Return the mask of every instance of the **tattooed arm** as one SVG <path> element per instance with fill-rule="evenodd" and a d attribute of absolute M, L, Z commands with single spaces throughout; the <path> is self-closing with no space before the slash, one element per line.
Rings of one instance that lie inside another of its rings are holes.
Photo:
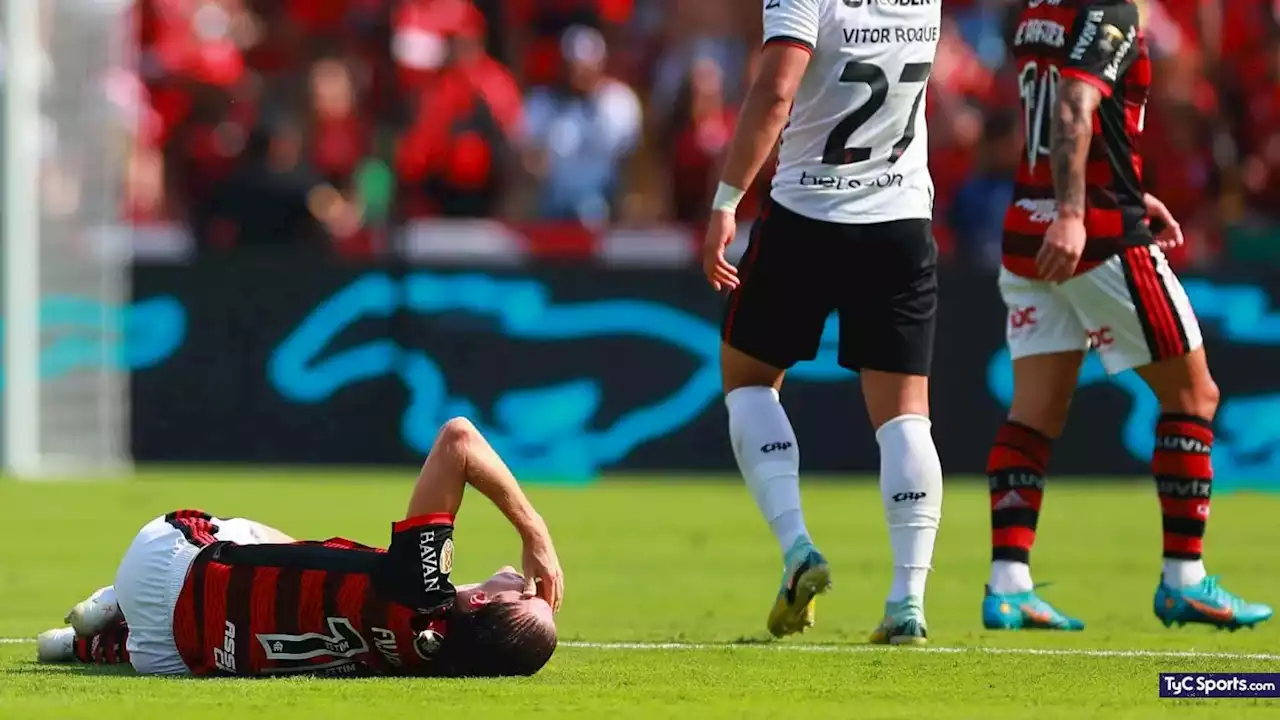
<path fill-rule="evenodd" d="M 1051 164 L 1059 217 L 1083 217 L 1086 204 L 1086 171 L 1088 154 L 1093 133 L 1093 117 L 1102 99 L 1102 94 L 1094 84 L 1064 77 L 1059 86 L 1057 103 L 1053 111 L 1051 134 Z"/>
<path fill-rule="evenodd" d="M 1086 174 L 1089 150 L 1093 132 L 1093 116 L 1101 101 L 1102 93 L 1094 84 L 1073 78 L 1063 77 L 1058 89 L 1058 98 L 1053 108 L 1050 145 L 1051 165 L 1057 202 L 1057 218 L 1047 230 L 1041 249 L 1037 256 L 1037 268 L 1042 279 L 1051 282 L 1062 282 L 1072 277 L 1084 251 L 1087 238 L 1085 224 L 1086 198 Z"/>

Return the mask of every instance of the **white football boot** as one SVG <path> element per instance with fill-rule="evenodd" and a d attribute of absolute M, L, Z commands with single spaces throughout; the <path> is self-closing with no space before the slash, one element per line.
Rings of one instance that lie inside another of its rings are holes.
<path fill-rule="evenodd" d="M 76 635 L 83 637 L 91 637 L 98 634 L 120 619 L 122 615 L 114 587 L 109 585 L 96 591 L 87 599 L 75 605 L 64 620 L 72 626 Z"/>
<path fill-rule="evenodd" d="M 47 630 L 37 637 L 37 661 L 43 663 L 62 663 L 71 662 L 74 658 L 74 644 L 76 636 L 75 629 L 68 627 Z"/>

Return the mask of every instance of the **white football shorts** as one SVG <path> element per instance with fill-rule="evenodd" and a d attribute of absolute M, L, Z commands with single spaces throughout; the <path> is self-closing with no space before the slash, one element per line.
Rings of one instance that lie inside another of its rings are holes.
<path fill-rule="evenodd" d="M 217 529 L 210 538 L 189 538 L 191 525 L 174 516 L 183 513 L 175 513 L 155 519 L 141 529 L 122 559 L 115 578 L 116 595 L 129 630 L 127 645 L 133 667 L 141 674 L 189 674 L 175 643 L 173 631 L 174 610 L 189 569 L 200 550 L 213 541 L 231 541 L 243 545 L 264 543 L 271 537 L 266 526 L 244 518 L 222 519 L 206 517 Z"/>
<path fill-rule="evenodd" d="M 1059 285 L 1016 275 L 1002 268 L 999 280 L 1000 292 L 1008 310 L 1006 331 L 1008 345 L 1013 359 L 1061 352 L 1097 350 L 1107 372 L 1113 374 L 1190 353 L 1203 344 L 1201 330 L 1184 289 L 1158 246 L 1131 247 L 1096 267 Z"/>

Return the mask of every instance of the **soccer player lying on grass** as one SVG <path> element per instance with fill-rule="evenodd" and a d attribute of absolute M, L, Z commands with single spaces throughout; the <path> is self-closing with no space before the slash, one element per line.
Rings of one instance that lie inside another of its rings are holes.
<path fill-rule="evenodd" d="M 255 676 L 284 674 L 347 675 L 508 676 L 531 675 L 546 665 L 557 644 L 553 615 L 563 599 L 563 575 L 547 528 L 499 457 L 469 421 L 455 418 L 442 427 L 413 490 L 405 520 L 393 524 L 391 544 L 385 551 L 338 538 L 320 542 L 298 542 L 272 528 L 242 518 L 220 519 L 196 510 L 178 511 L 152 521 L 141 530 L 122 560 L 114 583 L 72 609 L 69 628 L 47 631 L 38 640 L 41 661 L 125 663 L 144 674 Z M 523 576 L 506 567 L 481 584 L 455 588 L 451 583 L 454 520 L 467 483 L 490 499 L 510 521 L 523 539 Z"/>

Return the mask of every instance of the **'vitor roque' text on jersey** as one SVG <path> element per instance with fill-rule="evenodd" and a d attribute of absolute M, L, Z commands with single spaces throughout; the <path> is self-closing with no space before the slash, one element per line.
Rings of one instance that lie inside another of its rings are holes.
<path fill-rule="evenodd" d="M 928 139 L 925 118 L 925 98 L 941 27 L 941 0 L 764 0 L 765 43 L 790 43 L 809 50 L 813 57 L 796 95 L 787 128 L 782 133 L 778 168 L 772 184 L 772 198 L 793 211 L 816 220 L 849 224 L 866 224 L 932 217 L 934 189 L 928 167 Z"/>

